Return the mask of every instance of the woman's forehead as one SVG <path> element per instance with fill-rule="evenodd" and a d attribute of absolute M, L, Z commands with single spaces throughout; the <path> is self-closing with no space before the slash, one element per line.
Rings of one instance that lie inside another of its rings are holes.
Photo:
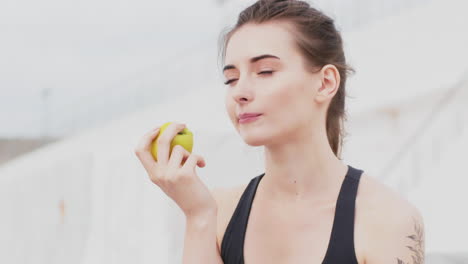
<path fill-rule="evenodd" d="M 288 29 L 277 22 L 276 23 L 270 22 L 271 23 L 257 24 L 246 24 L 240 27 L 231 37 L 227 45 L 226 50 L 225 63 L 230 64 L 247 63 L 250 58 L 263 54 L 271 54 L 283 58 L 287 58 L 294 54 L 295 50 L 293 48 L 294 42 L 292 34 L 288 30 Z"/>

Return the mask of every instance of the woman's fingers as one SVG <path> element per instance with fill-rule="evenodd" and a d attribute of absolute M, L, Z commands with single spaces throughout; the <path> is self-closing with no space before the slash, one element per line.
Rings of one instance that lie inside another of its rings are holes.
<path fill-rule="evenodd" d="M 168 168 L 179 169 L 185 166 L 185 165 L 188 161 L 190 163 L 185 167 L 191 167 L 191 168 L 195 167 L 195 164 L 199 166 L 200 167 L 205 167 L 205 162 L 203 158 L 199 155 L 193 154 L 188 151 L 180 145 L 179 145 L 174 146 L 174 147 L 169 160 L 168 164 Z"/>
<path fill-rule="evenodd" d="M 206 163 L 203 157 L 199 155 L 195 154 L 191 154 L 186 161 L 182 167 L 182 170 L 186 170 L 193 171 L 195 170 L 195 166 L 197 165 L 202 168 L 206 166 Z"/>
<path fill-rule="evenodd" d="M 157 136 L 159 133 L 160 128 L 158 127 L 157 127 L 148 132 L 142 137 L 135 150 L 135 153 L 137 156 L 141 161 L 144 167 L 147 171 L 149 173 L 155 165 L 155 161 L 150 151 L 152 142 Z"/>
<path fill-rule="evenodd" d="M 160 163 L 167 164 L 169 160 L 170 151 L 170 146 L 173 139 L 176 135 L 178 133 L 184 129 L 186 125 L 175 123 L 171 123 L 164 131 L 162 135 L 158 137 L 157 142 L 157 153 L 158 161 L 156 162 Z"/>
<path fill-rule="evenodd" d="M 195 171 L 195 166 L 205 167 L 205 160 L 201 156 L 189 152 L 182 145 L 175 145 L 171 152 L 171 143 L 176 134 L 186 127 L 182 124 L 170 124 L 167 128 L 163 127 L 163 132 L 161 135 L 158 129 L 154 129 L 143 136 L 135 150 L 138 157 L 145 168 L 152 182 L 162 189 L 170 198 L 174 200 L 187 216 L 199 215 L 208 211 L 215 211 L 217 207 L 215 200 L 206 186 L 200 180 Z M 157 136 L 158 140 L 158 148 L 158 160 L 155 161 L 151 152 L 152 144 Z"/>
<path fill-rule="evenodd" d="M 186 149 L 179 145 L 175 145 L 170 156 L 170 158 L 168 162 L 168 168 L 170 168 L 172 170 L 177 170 L 181 168 L 182 164 L 181 164 L 183 160 L 185 160 L 191 154 Z"/>

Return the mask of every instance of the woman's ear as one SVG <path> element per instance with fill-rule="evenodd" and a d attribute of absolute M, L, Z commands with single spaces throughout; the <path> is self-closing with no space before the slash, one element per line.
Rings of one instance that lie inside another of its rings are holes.
<path fill-rule="evenodd" d="M 340 75 L 338 70 L 335 65 L 330 64 L 326 64 L 328 65 L 323 66 L 319 73 L 319 77 L 321 81 L 321 85 L 317 91 L 316 100 L 319 103 L 327 102 L 331 100 L 338 90 L 340 82 Z"/>

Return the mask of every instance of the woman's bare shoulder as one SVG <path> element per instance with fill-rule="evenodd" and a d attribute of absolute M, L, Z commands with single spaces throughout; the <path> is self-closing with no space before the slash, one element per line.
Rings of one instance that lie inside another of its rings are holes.
<path fill-rule="evenodd" d="M 216 187 L 211 189 L 211 193 L 216 201 L 218 207 L 217 216 L 217 240 L 218 252 L 220 252 L 221 244 L 224 233 L 231 218 L 238 203 L 241 196 L 248 184 L 244 184 L 232 187 Z"/>
<path fill-rule="evenodd" d="M 360 183 L 356 200 L 357 224 L 357 239 L 359 249 L 368 263 L 382 263 L 384 258 L 397 260 L 398 259 L 410 262 L 412 258 L 419 258 L 424 255 L 424 224 L 422 216 L 418 208 L 409 201 L 401 194 L 375 177 L 363 174 Z M 409 251 L 408 246 L 414 249 Z"/>
<path fill-rule="evenodd" d="M 375 213 L 382 214 L 417 210 L 414 205 L 410 202 L 400 193 L 393 188 L 387 185 L 374 176 L 363 173 L 361 177 L 357 198 L 357 203 L 359 203 L 366 213 L 375 214 Z"/>

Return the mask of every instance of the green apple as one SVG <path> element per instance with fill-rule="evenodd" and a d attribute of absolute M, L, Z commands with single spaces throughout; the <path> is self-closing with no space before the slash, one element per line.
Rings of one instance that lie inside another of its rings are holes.
<path fill-rule="evenodd" d="M 176 135 L 175 136 L 171 142 L 169 156 L 172 152 L 172 150 L 175 145 L 180 145 L 189 152 L 191 153 L 192 152 L 193 144 L 193 133 L 186 127 Z M 153 141 L 151 147 L 151 153 L 154 159 L 157 161 L 157 139 L 163 134 L 165 130 L 172 122 L 167 122 L 161 126 L 157 136 Z"/>

